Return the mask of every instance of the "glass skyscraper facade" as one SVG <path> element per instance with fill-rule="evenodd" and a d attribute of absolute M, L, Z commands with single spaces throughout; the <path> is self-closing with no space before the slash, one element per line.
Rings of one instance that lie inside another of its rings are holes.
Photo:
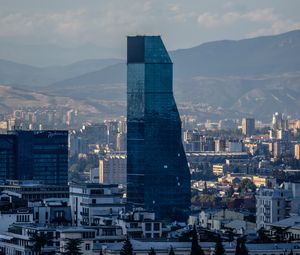
<path fill-rule="evenodd" d="M 0 180 L 4 181 L 9 179 L 22 180 L 34 180 L 39 181 L 44 184 L 55 185 L 67 185 L 68 181 L 68 131 L 23 131 L 13 131 L 7 135 L 0 135 Z"/>
<path fill-rule="evenodd" d="M 135 36 L 127 38 L 127 199 L 129 207 L 142 207 L 155 212 L 158 218 L 173 220 L 186 220 L 190 209 L 190 174 L 181 139 L 181 123 L 180 118 L 173 95 L 173 69 L 172 62 L 159 36 Z"/>
<path fill-rule="evenodd" d="M 16 164 L 15 157 L 15 136 L 13 135 L 1 135 L 0 133 L 0 180 L 13 179 L 14 179 L 15 175 Z"/>

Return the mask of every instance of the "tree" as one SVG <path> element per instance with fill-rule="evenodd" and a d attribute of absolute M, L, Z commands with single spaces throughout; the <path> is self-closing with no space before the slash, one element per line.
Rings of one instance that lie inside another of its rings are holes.
<path fill-rule="evenodd" d="M 234 189 L 231 185 L 227 192 L 228 197 L 232 197 L 234 193 Z"/>
<path fill-rule="evenodd" d="M 271 230 L 273 234 L 273 237 L 274 241 L 278 243 L 285 242 L 286 240 L 286 235 L 287 231 L 291 228 L 289 227 L 285 227 L 273 226 L 272 225 Z"/>
<path fill-rule="evenodd" d="M 208 194 L 207 182 L 205 180 L 204 185 L 203 194 Z"/>
<path fill-rule="evenodd" d="M 175 255 L 175 253 L 173 247 L 171 246 L 169 251 L 169 255 Z"/>
<path fill-rule="evenodd" d="M 248 250 L 246 246 L 245 242 L 244 240 L 241 244 L 241 255 L 248 255 L 248 253 L 249 255 Z"/>
<path fill-rule="evenodd" d="M 74 239 L 69 239 L 68 237 L 66 244 L 64 248 L 65 252 L 64 252 L 61 254 L 68 255 L 82 255 L 81 248 L 80 246 L 82 242 L 82 240 L 78 238 Z"/>
<path fill-rule="evenodd" d="M 236 248 L 235 255 L 248 255 L 248 250 L 245 244 L 246 242 L 246 241 L 245 237 L 242 237 L 237 239 L 237 244 Z"/>
<path fill-rule="evenodd" d="M 120 255 L 133 255 L 133 249 L 132 245 L 128 236 L 127 236 L 126 240 L 125 240 L 122 248 L 120 252 Z"/>
<path fill-rule="evenodd" d="M 235 233 L 234 232 L 233 228 L 228 227 L 224 227 L 226 236 L 227 236 L 229 242 L 233 242 L 234 240 Z"/>
<path fill-rule="evenodd" d="M 198 242 L 198 237 L 195 225 L 193 226 L 192 235 L 192 242 L 191 253 L 189 254 L 194 255 L 204 255 L 204 253 L 201 247 Z"/>
<path fill-rule="evenodd" d="M 270 237 L 268 236 L 267 231 L 263 228 L 265 227 L 261 227 L 257 232 L 258 238 L 257 242 L 262 243 L 272 243 L 272 241 Z"/>
<path fill-rule="evenodd" d="M 244 191 L 251 190 L 253 192 L 257 191 L 256 190 L 256 186 L 255 185 L 250 179 L 246 178 L 247 179 L 243 179 L 240 184 L 241 191 L 246 192 Z"/>
<path fill-rule="evenodd" d="M 41 254 L 42 248 L 46 245 L 49 240 L 46 234 L 43 232 L 39 233 L 35 232 L 31 235 L 30 240 L 32 243 L 33 241 L 32 251 L 36 253 L 37 254 Z"/>
<path fill-rule="evenodd" d="M 220 235 L 218 235 L 216 241 L 215 247 L 215 251 L 214 255 L 225 255 L 225 251 L 224 247 L 222 243 L 222 240 Z"/>
<path fill-rule="evenodd" d="M 235 255 L 240 255 L 241 253 L 241 247 L 240 238 L 238 238 L 237 241 L 235 253 Z"/>
<path fill-rule="evenodd" d="M 151 247 L 150 252 L 149 250 L 148 255 L 156 255 L 156 253 L 153 247 Z"/>

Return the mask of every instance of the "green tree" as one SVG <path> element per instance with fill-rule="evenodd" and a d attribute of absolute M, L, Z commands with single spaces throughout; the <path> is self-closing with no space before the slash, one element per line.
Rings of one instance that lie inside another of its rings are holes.
<path fill-rule="evenodd" d="M 175 255 L 175 253 L 173 247 L 171 246 L 169 251 L 169 255 Z"/>
<path fill-rule="evenodd" d="M 125 240 L 122 248 L 120 252 L 120 255 L 133 255 L 133 249 L 132 245 L 128 236 L 127 236 L 126 240 Z"/>
<path fill-rule="evenodd" d="M 215 251 L 214 255 L 225 255 L 225 251 L 224 247 L 222 243 L 222 240 L 220 235 L 218 235 L 216 239 L 215 250 Z"/>
<path fill-rule="evenodd" d="M 205 180 L 204 185 L 203 194 L 208 194 L 208 190 L 207 183 Z"/>
<path fill-rule="evenodd" d="M 149 250 L 148 255 L 156 255 L 156 253 L 153 247 L 151 247 L 150 252 Z"/>
<path fill-rule="evenodd" d="M 35 232 L 31 235 L 30 240 L 33 243 L 32 250 L 34 252 L 37 254 L 41 254 L 42 248 L 46 245 L 49 240 L 47 236 L 44 232 L 38 233 L 39 232 Z"/>
<path fill-rule="evenodd" d="M 234 232 L 233 228 L 225 227 L 224 226 L 226 236 L 227 236 L 229 242 L 233 242 L 234 240 L 235 233 Z"/>
<path fill-rule="evenodd" d="M 239 239 L 238 237 L 237 241 L 235 253 L 235 255 L 240 255 L 241 251 L 240 237 Z"/>
<path fill-rule="evenodd" d="M 64 255 L 82 255 L 81 248 L 80 246 L 82 242 L 82 240 L 78 238 L 72 239 L 68 238 L 66 244 L 64 248 L 65 252 L 61 253 Z"/>
<path fill-rule="evenodd" d="M 193 226 L 192 235 L 192 242 L 191 253 L 189 254 L 194 255 L 204 255 L 204 253 L 201 247 L 198 242 L 198 237 L 195 225 Z"/>
<path fill-rule="evenodd" d="M 227 192 L 228 197 L 232 197 L 234 193 L 234 189 L 231 185 Z"/>
<path fill-rule="evenodd" d="M 242 237 L 237 239 L 237 243 L 236 248 L 235 255 L 248 255 L 248 250 L 245 244 L 246 240 L 245 237 Z"/>
<path fill-rule="evenodd" d="M 272 243 L 272 241 L 268 234 L 267 235 L 267 231 L 262 227 L 257 231 L 258 238 L 257 242 L 262 243 Z"/>
<path fill-rule="evenodd" d="M 256 190 L 256 186 L 255 185 L 250 179 L 246 178 L 247 179 L 243 179 L 240 184 L 241 191 L 246 192 L 244 191 L 251 190 L 253 192 L 257 191 Z"/>

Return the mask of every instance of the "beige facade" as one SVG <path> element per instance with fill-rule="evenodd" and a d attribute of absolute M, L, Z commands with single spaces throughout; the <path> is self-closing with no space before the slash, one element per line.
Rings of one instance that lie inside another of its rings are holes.
<path fill-rule="evenodd" d="M 105 184 L 119 184 L 126 185 L 127 180 L 126 173 L 126 155 L 124 154 L 118 154 L 114 155 L 111 155 L 107 156 L 99 161 L 99 182 Z"/>
<path fill-rule="evenodd" d="M 300 144 L 295 144 L 294 147 L 294 155 L 295 159 L 300 160 Z"/>

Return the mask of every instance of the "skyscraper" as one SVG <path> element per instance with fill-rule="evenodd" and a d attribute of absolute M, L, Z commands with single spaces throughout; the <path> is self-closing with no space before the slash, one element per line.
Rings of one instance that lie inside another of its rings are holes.
<path fill-rule="evenodd" d="M 255 128 L 255 122 L 254 118 L 243 118 L 242 121 L 242 133 L 247 136 L 250 136 L 254 134 Z"/>
<path fill-rule="evenodd" d="M 181 139 L 181 123 L 180 118 L 173 95 L 172 84 L 172 62 L 159 36 L 136 36 L 127 38 L 127 200 L 129 206 L 142 207 L 147 210 L 153 210 L 160 219 L 181 220 L 186 219 L 189 212 L 190 202 L 190 174 Z"/>
<path fill-rule="evenodd" d="M 17 180 L 36 180 L 45 184 L 56 185 L 67 185 L 68 181 L 68 131 L 24 131 L 18 130 L 10 132 L 8 135 L 0 135 L 0 180 L 16 179 Z"/>

